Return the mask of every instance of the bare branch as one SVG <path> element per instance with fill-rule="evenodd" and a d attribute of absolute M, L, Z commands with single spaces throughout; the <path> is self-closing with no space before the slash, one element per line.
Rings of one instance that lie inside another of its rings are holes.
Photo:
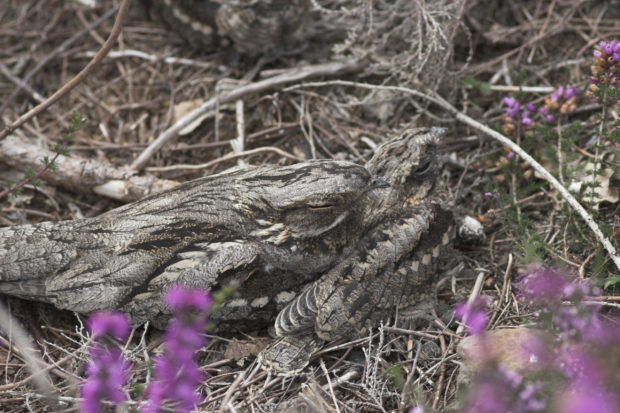
<path fill-rule="evenodd" d="M 117 168 L 103 161 L 78 157 L 59 155 L 55 161 L 58 167 L 56 171 L 47 171 L 40 177 L 53 184 L 75 192 L 82 192 L 86 189 L 108 197 L 127 202 L 135 201 L 151 193 L 176 186 L 177 182 L 157 178 L 153 176 L 135 176 L 135 171 L 128 168 Z M 39 168 L 41 164 L 40 160 L 46 157 L 52 159 L 56 153 L 16 136 L 12 135 L 0 141 L 0 160 L 12 167 L 19 170 L 26 170 L 30 168 Z"/>

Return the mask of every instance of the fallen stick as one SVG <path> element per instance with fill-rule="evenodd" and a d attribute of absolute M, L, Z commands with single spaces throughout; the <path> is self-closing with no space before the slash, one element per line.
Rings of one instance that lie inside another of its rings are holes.
<path fill-rule="evenodd" d="M 136 171 L 126 167 L 117 168 L 104 161 L 83 158 L 79 157 L 59 155 L 55 162 L 58 167 L 55 171 L 46 171 L 41 178 L 53 185 L 59 186 L 74 192 L 84 192 L 84 190 L 91 190 L 98 194 L 125 202 L 131 202 L 141 198 L 151 193 L 174 187 L 179 183 L 169 180 L 161 179 L 151 175 L 136 176 Z M 0 161 L 18 170 L 26 170 L 30 168 L 36 170 L 42 167 L 41 160 L 45 157 L 52 159 L 57 153 L 41 147 L 32 142 L 14 135 L 10 135 L 0 142 Z"/>

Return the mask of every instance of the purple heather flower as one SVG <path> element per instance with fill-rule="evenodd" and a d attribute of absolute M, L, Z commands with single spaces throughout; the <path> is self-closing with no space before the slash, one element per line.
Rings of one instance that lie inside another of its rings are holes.
<path fill-rule="evenodd" d="M 573 97 L 578 95 L 579 91 L 577 88 L 571 87 L 569 89 L 568 87 L 564 93 L 564 99 L 567 100 L 571 99 Z"/>
<path fill-rule="evenodd" d="M 510 399 L 507 389 L 502 386 L 498 383 L 491 380 L 483 380 L 483 382 L 478 384 L 474 389 L 473 393 L 468 398 L 464 407 L 461 411 L 464 413 L 491 413 L 509 411 Z"/>
<path fill-rule="evenodd" d="M 599 49 L 593 52 L 595 58 L 594 63 L 591 67 L 590 85 L 586 93 L 587 96 L 597 101 L 601 99 L 600 93 L 601 89 L 610 85 L 615 86 L 620 78 L 620 42 L 613 41 L 599 43 Z M 614 105 L 618 101 L 617 97 L 609 96 L 609 103 Z"/>
<path fill-rule="evenodd" d="M 518 295 L 536 308 L 545 310 L 554 327 L 561 333 L 561 337 L 565 340 L 570 339 L 577 340 L 599 346 L 620 346 L 620 320 L 608 317 L 604 318 L 599 312 L 600 306 L 591 303 L 587 305 L 581 301 L 588 295 L 598 294 L 597 290 L 574 278 L 554 270 L 539 268 L 534 268 L 517 283 Z"/>
<path fill-rule="evenodd" d="M 128 380 L 130 365 L 123 357 L 119 348 L 113 346 L 111 338 L 124 341 L 129 332 L 129 324 L 126 316 L 121 313 L 102 312 L 95 314 L 88 319 L 87 324 L 91 333 L 98 341 L 89 349 L 90 361 L 86 369 L 86 378 L 82 385 L 81 391 L 83 400 L 81 404 L 82 410 L 87 413 L 96 413 L 102 411 L 104 407 L 103 401 L 109 401 L 117 404 L 127 400 L 127 396 L 123 389 Z"/>
<path fill-rule="evenodd" d="M 579 337 L 592 341 L 608 341 L 613 339 L 603 331 L 600 317 L 597 306 L 576 305 L 588 294 L 592 294 L 593 290 L 584 283 L 579 281 L 574 278 L 554 270 L 539 268 L 535 268 L 521 278 L 517 285 L 519 296 L 535 307 L 544 309 L 548 313 L 553 324 L 562 334 L 565 338 L 572 337 Z M 567 300 L 572 302 L 569 306 L 562 303 Z"/>
<path fill-rule="evenodd" d="M 95 338 L 97 338 L 108 335 L 119 341 L 126 339 L 130 331 L 130 327 L 128 319 L 125 314 L 118 312 L 110 312 L 104 311 L 93 314 L 87 321 L 87 325 L 90 332 Z"/>
<path fill-rule="evenodd" d="M 577 299 L 591 292 L 585 283 L 581 283 L 573 277 L 563 274 L 559 271 L 538 267 L 534 267 L 520 279 L 517 285 L 520 296 L 532 304 L 539 305 L 545 307 L 564 299 Z"/>
<path fill-rule="evenodd" d="M 543 116 L 548 123 L 553 123 L 555 119 L 554 115 L 550 114 L 550 112 L 548 108 L 544 106 L 543 106 L 539 108 L 539 111 Z"/>
<path fill-rule="evenodd" d="M 562 296 L 571 299 L 577 299 L 581 298 L 586 295 L 592 293 L 592 289 L 584 282 L 571 282 L 570 284 L 566 285 L 562 291 Z"/>
<path fill-rule="evenodd" d="M 515 99 L 514 99 L 510 97 L 505 97 L 504 96 L 503 101 L 508 107 L 511 107 L 518 104 Z"/>
<path fill-rule="evenodd" d="M 196 404 L 200 402 L 200 397 L 196 390 L 202 378 L 202 374 L 197 363 L 192 360 L 180 360 L 170 357 L 163 356 L 155 359 L 155 376 L 157 379 L 150 384 L 147 390 L 148 402 L 142 411 L 144 413 L 152 413 L 165 411 L 164 406 L 170 407 L 176 412 L 190 412 Z"/>
<path fill-rule="evenodd" d="M 507 412 L 516 412 L 529 413 L 545 411 L 546 403 L 540 398 L 541 388 L 538 384 L 524 381 L 522 376 L 512 371 L 504 369 L 500 367 L 495 367 L 490 370 L 480 373 L 478 382 L 473 389 L 473 391 L 466 400 L 462 413 L 484 413 Z"/>
<path fill-rule="evenodd" d="M 578 95 L 579 91 L 577 88 L 560 86 L 554 93 L 551 93 L 549 97 L 553 100 L 557 102 L 561 100 L 567 100 L 573 97 Z"/>
<path fill-rule="evenodd" d="M 82 398 L 84 399 L 81 404 L 82 410 L 87 413 L 96 413 L 102 411 L 104 406 L 102 401 L 106 400 L 117 404 L 127 400 L 127 396 L 123 389 L 128 380 L 128 374 L 130 369 L 130 365 L 123 357 L 120 350 L 116 348 L 110 349 L 105 349 L 101 347 L 93 347 L 90 352 L 91 361 L 88 365 L 86 371 L 87 378 L 82 386 Z"/>
<path fill-rule="evenodd" d="M 559 397 L 559 405 L 557 411 L 564 413 L 582 413 L 586 412 L 607 413 L 618 413 L 618 398 L 611 393 L 601 388 L 577 387 L 579 388 L 570 388 Z"/>
<path fill-rule="evenodd" d="M 558 399 L 562 412 L 583 412 L 587 411 L 598 412 L 617 412 L 618 401 L 616 396 L 607 391 L 605 384 L 605 367 L 607 362 L 600 359 L 597 349 L 589 350 L 585 345 L 567 345 L 560 350 L 559 355 L 555 361 L 556 368 L 564 374 L 568 381 L 566 390 Z"/>
<path fill-rule="evenodd" d="M 202 334 L 208 323 L 207 315 L 213 304 L 211 297 L 205 291 L 187 289 L 181 286 L 175 286 L 170 289 L 164 298 L 164 302 L 173 310 L 173 317 L 169 324 L 164 337 L 165 351 L 163 355 L 155 359 L 154 379 L 147 389 L 148 402 L 142 412 L 151 413 L 164 411 L 164 406 L 170 407 L 176 412 L 189 412 L 200 401 L 200 397 L 196 390 L 202 379 L 202 373 L 194 359 L 194 353 L 206 344 L 206 338 Z"/>
<path fill-rule="evenodd" d="M 180 312 L 187 311 L 194 311 L 205 312 L 209 310 L 213 303 L 212 298 L 202 290 L 196 289 L 187 289 L 177 284 L 169 289 L 164 298 L 164 303 L 174 311 Z"/>
<path fill-rule="evenodd" d="M 544 306 L 548 304 L 560 301 L 563 297 L 563 291 L 573 280 L 572 278 L 553 270 L 541 268 L 535 268 L 529 272 L 518 281 L 518 289 L 521 296 L 532 304 L 540 305 Z"/>
<path fill-rule="evenodd" d="M 523 390 L 520 391 L 518 395 L 519 399 L 518 402 L 523 407 L 521 411 L 530 412 L 540 412 L 545 411 L 547 404 L 540 395 L 542 391 L 542 386 L 538 383 L 527 382 L 524 386 Z"/>
<path fill-rule="evenodd" d="M 526 105 L 526 109 L 524 109 L 521 115 L 521 121 L 524 125 L 528 126 L 532 124 L 532 119 L 531 121 L 530 114 L 531 112 L 528 108 L 527 110 L 527 106 L 531 106 L 530 104 Z"/>
<path fill-rule="evenodd" d="M 485 310 L 487 304 L 487 300 L 481 297 L 477 297 L 471 304 L 463 303 L 457 305 L 454 314 L 464 322 L 470 334 L 477 335 L 483 332 L 488 321 L 488 316 Z"/>
<path fill-rule="evenodd" d="M 520 108 L 520 104 L 514 99 L 509 97 L 505 97 L 503 100 L 504 102 L 507 106 L 506 112 L 508 116 L 514 119 L 518 116 Z"/>
<path fill-rule="evenodd" d="M 620 320 L 611 313 L 599 314 L 600 306 L 582 301 L 586 296 L 596 294 L 594 289 L 565 273 L 555 270 L 538 267 L 530 269 L 518 283 L 518 295 L 535 308 L 543 308 L 547 319 L 560 331 L 561 335 L 538 334 L 524 343 L 521 349 L 524 359 L 533 364 L 534 371 L 542 373 L 549 371 L 554 378 L 555 397 L 547 394 L 549 389 L 529 376 L 523 377 L 502 367 L 501 360 L 487 360 L 486 370 L 479 373 L 469 395 L 465 400 L 463 412 L 513 412 L 528 413 L 548 411 L 567 413 L 593 412 L 618 413 L 619 398 L 616 393 L 618 378 L 617 370 L 618 350 L 620 346 Z M 482 307 L 478 305 L 472 308 L 462 305 L 457 308 L 457 315 L 468 316 Z M 561 377 L 565 378 L 562 385 L 556 380 Z"/>
<path fill-rule="evenodd" d="M 546 121 L 550 123 L 554 121 L 555 117 L 551 113 L 552 110 L 561 114 L 567 114 L 575 110 L 577 106 L 576 103 L 576 98 L 579 92 L 578 89 L 571 87 L 560 86 L 557 90 L 549 95 L 545 100 L 545 105 L 538 110 L 542 114 Z"/>
<path fill-rule="evenodd" d="M 599 43 L 600 50 L 595 50 L 593 53 L 596 58 L 605 58 L 611 56 L 615 62 L 620 61 L 620 42 L 616 42 L 613 40 L 608 43 L 603 41 Z"/>
<path fill-rule="evenodd" d="M 564 91 L 564 87 L 563 86 L 559 86 L 557 90 L 549 95 L 549 96 L 553 101 L 558 102 L 563 96 Z"/>
<path fill-rule="evenodd" d="M 590 387 L 592 388 L 600 386 L 603 381 L 602 367 L 597 359 L 582 345 L 567 345 L 560 349 L 556 358 L 554 364 L 558 371 L 562 372 L 572 385 L 580 387 Z"/>
<path fill-rule="evenodd" d="M 519 123 L 527 127 L 531 126 L 534 123 L 531 117 L 531 113 L 536 113 L 536 106 L 530 103 L 523 105 L 513 98 L 509 97 L 504 97 L 503 100 L 504 104 L 507 106 L 506 113 L 508 118 L 505 122 L 512 123 Z"/>
<path fill-rule="evenodd" d="M 594 312 L 593 316 L 587 321 L 587 331 L 581 336 L 585 339 L 590 342 L 605 346 L 611 346 L 616 348 L 620 348 L 620 321 L 618 318 L 606 319 L 601 316 L 598 312 Z"/>

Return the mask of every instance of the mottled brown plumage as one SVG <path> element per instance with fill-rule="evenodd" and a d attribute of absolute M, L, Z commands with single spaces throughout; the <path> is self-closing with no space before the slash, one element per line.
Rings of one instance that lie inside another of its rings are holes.
<path fill-rule="evenodd" d="M 374 157 L 365 166 L 370 172 L 385 179 L 390 185 L 379 202 L 377 223 L 357 244 L 354 250 L 324 275 L 307 287 L 279 313 L 275 325 L 277 339 L 259 356 L 259 364 L 280 375 L 289 375 L 299 371 L 308 364 L 311 355 L 322 347 L 324 341 L 357 337 L 391 316 L 397 309 L 410 312 L 433 301 L 430 292 L 437 273 L 437 264 L 453 238 L 453 220 L 446 194 L 436 180 L 437 170 L 434 149 L 438 136 L 427 129 L 408 131 L 378 148 Z"/>
<path fill-rule="evenodd" d="M 240 168 L 189 182 L 93 218 L 62 222 L 49 222 L 0 229 L 0 292 L 28 299 L 46 301 L 60 308 L 86 313 L 104 309 L 118 309 L 129 314 L 134 324 L 149 321 L 162 328 L 170 315 L 160 299 L 169 286 L 178 283 L 215 291 L 227 285 L 235 288 L 230 298 L 210 316 L 220 330 L 247 330 L 263 327 L 275 320 L 276 340 L 260 357 L 261 364 L 279 374 L 290 374 L 303 368 L 325 341 L 356 336 L 377 325 L 397 309 L 407 310 L 428 300 L 438 261 L 451 240 L 452 217 L 444 192 L 436 179 L 438 167 L 433 153 L 439 134 L 432 129 L 412 129 L 381 145 L 365 167 L 344 161 L 312 161 L 284 167 L 270 166 Z"/>
<path fill-rule="evenodd" d="M 236 50 L 245 54 L 262 54 L 286 45 L 302 27 L 310 5 L 309 0 L 229 0 L 225 1 L 209 0 L 151 0 L 154 15 L 164 22 L 169 28 L 184 38 L 196 48 L 209 51 L 221 46 L 233 45 Z"/>
<path fill-rule="evenodd" d="M 214 290 L 224 285 L 235 285 L 245 301 L 274 295 L 283 289 L 293 290 L 328 269 L 358 238 L 363 216 L 359 211 L 368 193 L 386 184 L 375 182 L 364 167 L 348 162 L 330 161 L 315 161 L 285 167 L 269 166 L 244 168 L 192 181 L 92 218 L 61 222 L 49 222 L 0 229 L 0 292 L 25 298 L 49 302 L 60 308 L 89 313 L 97 310 L 117 308 L 130 314 L 134 323 L 150 320 L 161 326 L 168 318 L 160 298 L 166 287 L 175 282 Z M 273 320 L 277 305 L 256 305 L 256 314 L 248 315 L 248 310 L 234 307 L 236 296 L 232 296 L 233 307 L 221 311 L 223 320 Z M 258 273 L 276 279 L 273 284 L 254 281 Z"/>

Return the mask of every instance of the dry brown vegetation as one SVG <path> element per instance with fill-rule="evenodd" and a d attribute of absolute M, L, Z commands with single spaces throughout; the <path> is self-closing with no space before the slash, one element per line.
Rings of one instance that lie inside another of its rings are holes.
<path fill-rule="evenodd" d="M 443 175 L 457 204 L 457 214 L 474 216 L 484 224 L 485 239 L 479 244 L 457 243 L 454 256 L 438 279 L 437 294 L 442 304 L 428 321 L 404 327 L 392 320 L 369 337 L 347 343 L 330 343 L 303 373 L 290 380 L 251 370 L 256 337 L 267 337 L 267 332 L 252 332 L 252 337 L 213 337 L 201 356 L 205 373 L 203 411 L 240 412 L 286 411 L 347 412 L 398 412 L 423 403 L 443 412 L 455 407 L 459 361 L 454 348 L 461 335 L 450 309 L 473 291 L 493 297 L 490 329 L 499 329 L 527 322 L 527 316 L 515 301 L 510 282 L 532 258 L 561 264 L 600 285 L 618 270 L 589 228 L 565 201 L 518 156 L 512 162 L 505 156 L 510 150 L 447 108 L 447 104 L 481 123 L 499 130 L 504 116 L 503 98 L 507 93 L 517 97 L 521 85 L 528 101 L 539 101 L 562 84 L 586 90 L 593 47 L 601 40 L 620 39 L 618 2 L 577 0 L 379 1 L 316 0 L 307 29 L 307 41 L 300 52 L 265 59 L 239 56 L 229 49 L 203 54 L 151 19 L 141 2 L 133 1 L 121 35 L 112 50 L 76 88 L 0 141 L 0 183 L 19 182 L 27 168 L 41 169 L 39 159 L 58 143 L 76 109 L 86 120 L 56 172 L 46 172 L 38 188 L 27 184 L 21 193 L 0 200 L 0 226 L 93 216 L 160 188 L 238 165 L 272 163 L 285 164 L 311 158 L 334 158 L 365 162 L 376 145 L 407 125 L 437 125 L 449 128 L 440 150 L 446 165 Z M 6 127 L 64 85 L 85 66 L 110 34 L 115 14 L 101 18 L 120 1 L 101 1 L 92 9 L 73 1 L 47 0 L 10 0 L 0 3 L 0 124 Z M 0 334 L 0 411 L 76 411 L 77 387 L 85 365 L 87 338 L 78 316 L 43 305 L 2 298 L 14 320 L 26 329 L 53 385 L 51 399 L 31 380 L 24 353 L 8 339 L 10 330 Z M 577 120 L 583 123 L 567 150 L 584 162 L 598 155 L 610 169 L 618 170 L 618 142 L 605 141 L 607 153 L 591 153 L 588 149 L 602 106 L 581 96 L 578 108 L 565 119 L 567 124 Z M 127 344 L 127 354 L 138 368 L 134 383 L 144 383 L 147 359 L 161 344 L 159 332 L 137 328 Z M 549 159 L 558 142 L 541 139 L 516 142 L 558 176 L 557 167 Z M 602 202 L 595 220 L 611 229 L 606 235 L 617 247 L 619 203 Z M 207 101 L 201 123 L 180 136 L 169 131 L 180 117 Z M 121 194 L 100 185 L 112 179 L 125 185 Z M 170 138 L 157 150 L 148 150 L 153 141 L 167 132 Z M 613 286 L 601 300 L 615 301 Z M 462 81 L 468 77 L 487 84 Z"/>

